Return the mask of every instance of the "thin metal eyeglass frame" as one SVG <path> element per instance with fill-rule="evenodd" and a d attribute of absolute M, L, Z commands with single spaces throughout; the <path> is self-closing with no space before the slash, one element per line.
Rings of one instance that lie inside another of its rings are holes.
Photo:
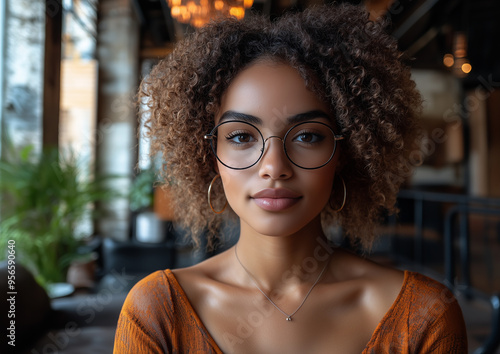
<path fill-rule="evenodd" d="M 329 125 L 322 122 L 314 121 L 309 121 L 301 122 L 295 125 L 288 129 L 283 138 L 276 136 L 269 136 L 265 140 L 260 130 L 256 126 L 251 123 L 243 121 L 237 120 L 232 120 L 230 121 L 225 121 L 215 126 L 209 134 L 204 135 L 204 139 L 210 140 L 211 149 L 218 161 L 228 168 L 236 170 L 244 170 L 249 168 L 257 164 L 261 159 L 265 151 L 265 144 L 269 139 L 274 138 L 281 140 L 285 154 L 288 160 L 294 165 L 298 167 L 303 169 L 310 170 L 318 169 L 326 165 L 331 161 L 335 154 L 337 146 L 337 141 L 345 139 L 342 135 L 336 134 L 333 130 Z M 217 137 L 216 133 L 219 126 L 233 122 L 247 124 L 256 129 L 260 136 L 263 142 L 260 156 L 258 158 L 254 163 L 246 167 L 233 167 L 228 165 L 221 160 L 217 154 L 216 149 L 214 145 L 214 138 L 218 138 Z M 323 125 L 327 127 L 332 132 L 334 139 L 334 146 L 333 151 L 330 157 L 326 162 L 319 166 L 310 168 L 301 166 L 294 162 L 290 157 L 287 152 L 285 142 L 289 133 L 294 129 L 299 126 L 308 123 L 314 123 Z"/>

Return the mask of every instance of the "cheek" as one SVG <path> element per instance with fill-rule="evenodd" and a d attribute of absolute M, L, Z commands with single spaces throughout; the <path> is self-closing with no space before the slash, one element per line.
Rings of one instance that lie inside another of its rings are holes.
<path fill-rule="evenodd" d="M 219 163 L 219 171 L 223 185 L 225 195 L 227 200 L 229 204 L 234 210 L 236 198 L 244 189 L 244 183 L 246 179 L 242 177 L 245 174 L 241 171 L 229 169 Z"/>
<path fill-rule="evenodd" d="M 333 186 L 335 179 L 335 167 L 334 165 L 330 167 L 326 166 L 325 170 L 322 171 L 321 169 L 316 172 L 319 172 L 312 177 L 309 182 L 310 187 L 311 195 L 319 203 L 323 206 L 327 204 L 330 198 Z"/>
<path fill-rule="evenodd" d="M 323 179 L 316 184 L 318 187 L 318 193 L 320 198 L 324 199 L 325 203 L 327 203 L 331 195 L 333 187 L 334 179 L 333 175 L 329 178 Z"/>

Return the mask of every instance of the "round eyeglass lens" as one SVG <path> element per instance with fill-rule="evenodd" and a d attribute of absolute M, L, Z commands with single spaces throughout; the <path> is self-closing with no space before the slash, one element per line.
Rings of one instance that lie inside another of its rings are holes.
<path fill-rule="evenodd" d="M 245 169 L 255 164 L 260 158 L 262 154 L 264 145 L 262 135 L 258 129 L 249 123 L 238 121 L 229 121 L 222 123 L 216 127 L 216 132 L 212 133 L 217 136 L 212 141 L 213 150 L 221 163 L 228 167 L 235 169 Z"/>
<path fill-rule="evenodd" d="M 227 167 L 235 169 L 246 169 L 256 164 L 262 156 L 265 149 L 265 141 L 260 131 L 252 124 L 240 121 L 227 121 L 218 125 L 210 134 L 214 137 L 211 141 L 212 147 L 219 161 Z M 283 140 L 285 154 L 293 164 L 306 169 L 313 169 L 321 167 L 328 163 L 334 155 L 336 147 L 335 135 L 332 129 L 326 124 L 319 122 L 304 122 L 293 126 L 286 134 Z"/>
<path fill-rule="evenodd" d="M 285 136 L 285 151 L 289 159 L 297 166 L 308 169 L 313 169 L 321 167 L 329 162 L 335 153 L 336 145 L 335 135 L 332 129 L 326 124 L 319 122 L 306 122 L 298 124 L 290 129 Z"/>

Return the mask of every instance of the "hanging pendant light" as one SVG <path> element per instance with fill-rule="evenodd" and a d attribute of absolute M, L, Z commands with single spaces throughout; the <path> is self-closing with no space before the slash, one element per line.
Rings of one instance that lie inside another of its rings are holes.
<path fill-rule="evenodd" d="M 246 9 L 250 8 L 253 4 L 253 0 L 172 0 L 166 0 L 171 10 L 172 17 L 179 22 L 183 23 L 187 23 L 195 27 L 201 27 L 210 21 L 210 19 L 220 16 L 232 16 L 238 19 L 244 18 Z"/>
<path fill-rule="evenodd" d="M 472 67 L 467 56 L 467 35 L 463 32 L 457 32 L 454 37 L 453 48 L 453 54 L 449 53 L 445 55 L 443 59 L 443 63 L 446 67 L 450 68 L 455 76 L 462 78 L 466 77 L 471 71 Z"/>

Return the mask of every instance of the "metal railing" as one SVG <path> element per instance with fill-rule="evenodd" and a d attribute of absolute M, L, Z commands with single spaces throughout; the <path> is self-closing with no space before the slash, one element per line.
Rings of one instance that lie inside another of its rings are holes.
<path fill-rule="evenodd" d="M 485 294 L 472 286 L 470 270 L 471 266 L 469 216 L 473 214 L 484 216 L 500 216 L 500 199 L 476 197 L 460 194 L 440 193 L 416 190 L 401 190 L 398 196 L 398 200 L 413 200 L 414 208 L 413 220 L 415 229 L 414 248 L 414 260 L 420 267 L 424 267 L 424 202 L 430 202 L 452 204 L 444 214 L 443 233 L 444 263 L 445 283 L 452 291 L 459 286 L 468 299 L 480 298 L 489 302 L 492 308 L 492 326 L 490 335 L 481 347 L 476 350 L 474 354 L 481 354 L 494 353 L 500 344 L 500 294 Z M 459 258 L 460 284 L 456 280 L 456 262 Z M 455 226 L 458 220 L 458 233 Z M 393 224 L 395 219 L 390 219 Z"/>

